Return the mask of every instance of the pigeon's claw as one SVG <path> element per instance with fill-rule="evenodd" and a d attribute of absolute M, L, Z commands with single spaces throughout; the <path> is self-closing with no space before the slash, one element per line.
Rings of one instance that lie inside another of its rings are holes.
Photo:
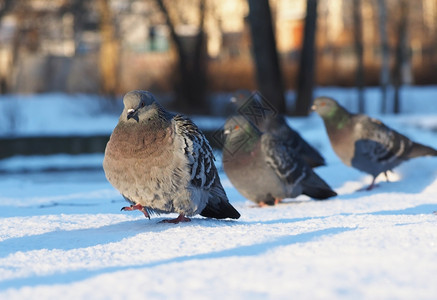
<path fill-rule="evenodd" d="M 186 217 L 182 214 L 180 214 L 177 218 L 173 219 L 165 219 L 159 222 L 160 223 L 169 223 L 178 224 L 180 222 L 190 222 L 191 220 L 191 219 Z"/>
<path fill-rule="evenodd" d="M 375 176 L 372 180 L 371 184 L 369 186 L 358 189 L 357 192 L 366 191 L 370 191 L 374 189 L 376 187 L 378 187 L 378 184 L 375 183 L 376 178 Z"/>
<path fill-rule="evenodd" d="M 121 211 L 127 211 L 140 210 L 149 220 L 150 218 L 150 216 L 145 208 L 140 204 L 135 204 L 137 205 L 132 205 L 128 207 L 123 207 L 122 206 Z"/>

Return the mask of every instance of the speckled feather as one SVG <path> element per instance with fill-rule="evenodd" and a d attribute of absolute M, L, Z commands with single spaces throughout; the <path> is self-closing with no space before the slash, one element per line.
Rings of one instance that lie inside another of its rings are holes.
<path fill-rule="evenodd" d="M 288 148 L 292 150 L 312 168 L 319 166 L 325 165 L 325 161 L 322 155 L 312 146 L 295 130 L 289 126 L 284 116 L 279 114 L 265 116 L 264 118 L 257 118 L 256 125 L 261 132 L 267 132 L 286 142 Z M 236 92 L 232 98 L 232 100 L 234 107 L 234 113 L 242 106 L 251 101 L 259 101 L 260 94 L 256 93 L 251 93 L 246 90 L 241 90 Z M 248 119 L 254 123 L 250 115 L 245 115 Z"/>
<path fill-rule="evenodd" d="M 224 169 L 232 183 L 243 196 L 257 203 L 271 203 L 276 199 L 293 198 L 301 194 L 305 194 L 316 199 L 324 199 L 337 195 L 284 141 L 269 133 L 262 133 L 242 116 L 236 116 L 227 120 L 225 127 L 227 133 L 223 155 Z"/>
<path fill-rule="evenodd" d="M 404 161 L 414 157 L 430 155 L 436 157 L 437 151 L 430 147 L 415 143 L 405 136 L 387 126 L 380 121 L 369 117 L 363 114 L 351 114 L 334 100 L 326 97 L 320 97 L 315 100 L 314 105 L 314 109 L 322 116 L 332 146 L 335 152 L 346 165 L 354 167 L 364 172 L 371 174 L 374 178 L 381 173 L 394 168 Z"/>
<path fill-rule="evenodd" d="M 125 107 L 107 145 L 103 165 L 108 180 L 126 199 L 134 204 L 141 204 L 148 212 L 161 213 L 168 213 L 173 212 L 188 216 L 199 214 L 209 217 L 220 218 L 238 218 L 239 214 L 231 205 L 221 184 L 213 161 L 214 157 L 208 141 L 195 124 L 189 119 L 181 115 L 174 115 L 167 112 L 159 104 L 150 93 L 142 91 L 132 91 L 124 97 Z M 129 110 L 139 110 L 134 117 L 128 119 Z"/>

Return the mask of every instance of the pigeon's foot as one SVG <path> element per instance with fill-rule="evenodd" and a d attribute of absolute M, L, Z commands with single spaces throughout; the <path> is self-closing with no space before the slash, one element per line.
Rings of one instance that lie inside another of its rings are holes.
<path fill-rule="evenodd" d="M 258 202 L 258 207 L 263 207 L 272 206 L 280 203 L 281 201 L 282 203 L 282 199 L 278 198 L 276 198 L 272 201 L 273 200 L 263 201 Z"/>
<path fill-rule="evenodd" d="M 137 205 L 132 205 L 129 207 L 123 207 L 122 206 L 121 211 L 127 211 L 140 210 L 149 220 L 150 218 L 150 217 L 146 209 L 140 204 L 135 204 Z"/>
<path fill-rule="evenodd" d="M 377 184 L 372 184 L 374 183 L 371 184 L 366 188 L 362 190 L 370 191 L 374 189 L 374 188 L 378 186 Z"/>
<path fill-rule="evenodd" d="M 369 191 L 373 189 L 373 188 L 377 186 L 375 183 L 376 178 L 378 176 L 373 177 L 371 184 L 365 189 L 368 191 Z M 387 176 L 386 172 L 383 173 Z"/>
<path fill-rule="evenodd" d="M 376 177 L 374 178 L 373 179 L 370 185 L 366 187 L 361 188 L 355 191 L 358 191 L 356 192 L 366 191 L 370 191 L 374 189 L 374 188 L 380 186 L 377 184 L 375 184 Z"/>
<path fill-rule="evenodd" d="M 370 184 L 369 186 L 360 188 L 355 191 L 357 192 L 370 191 L 374 189 L 375 188 L 379 187 L 379 184 Z"/>
<path fill-rule="evenodd" d="M 388 175 L 388 172 L 387 174 L 388 171 L 384 171 L 384 175 L 385 175 L 386 182 L 390 182 Z"/>
<path fill-rule="evenodd" d="M 283 199 L 279 198 L 275 198 L 274 203 L 274 205 L 276 205 L 280 203 L 282 203 Z"/>
<path fill-rule="evenodd" d="M 371 184 L 366 188 L 362 188 L 357 191 L 369 191 L 378 186 L 379 185 L 375 184 L 376 177 L 375 176 L 372 180 Z"/>
<path fill-rule="evenodd" d="M 186 217 L 182 214 L 180 214 L 177 218 L 173 219 L 165 219 L 159 222 L 160 223 L 169 223 L 178 224 L 180 222 L 190 222 L 191 220 L 191 219 Z"/>

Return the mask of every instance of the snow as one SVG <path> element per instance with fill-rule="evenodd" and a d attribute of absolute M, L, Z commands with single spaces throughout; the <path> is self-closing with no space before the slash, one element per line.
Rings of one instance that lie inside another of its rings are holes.
<path fill-rule="evenodd" d="M 56 135 L 87 135 L 109 134 L 118 122 L 118 116 L 120 109 L 121 101 L 110 102 L 97 96 L 87 95 L 75 95 L 55 94 L 27 95 L 8 95 L 0 97 L 0 136 L 39 136 L 43 135 L 47 136 Z"/>
<path fill-rule="evenodd" d="M 122 106 L 121 96 L 112 101 L 97 96 L 80 94 L 76 95 L 55 93 L 51 94 L 25 95 L 0 95 L 0 137 L 42 136 L 54 136 L 77 135 L 85 136 L 110 134 L 117 123 Z M 414 86 L 406 86 L 401 89 L 401 100 L 400 109 L 403 114 L 416 115 L 424 115 L 437 114 L 437 106 L 434 101 L 437 97 L 437 86 L 420 87 Z M 319 87 L 315 91 L 314 96 L 329 96 L 336 99 L 349 110 L 356 111 L 358 107 L 358 96 L 355 88 Z M 380 89 L 375 87 L 365 89 L 366 105 L 366 114 L 377 115 L 380 111 Z M 222 126 L 226 120 L 221 117 L 213 117 L 191 116 L 199 127 L 210 130 Z M 211 97 L 210 102 L 214 108 L 214 112 L 224 114 L 229 106 L 224 104 L 228 103 L 230 94 L 222 93 Z M 287 96 L 288 106 L 293 106 L 295 95 L 288 91 Z M 433 128 L 437 128 L 437 119 L 432 117 L 431 124 Z M 393 89 L 388 89 L 388 99 L 393 99 Z M 168 97 L 164 95 L 159 100 L 168 101 Z M 392 101 L 388 101 L 389 108 Z"/>
<path fill-rule="evenodd" d="M 106 180 L 101 165 L 103 154 L 70 156 L 16 157 L 0 160 L 0 299 L 283 299 L 435 299 L 437 294 L 437 214 L 437 157 L 418 158 L 405 163 L 389 174 L 390 182 L 385 182 L 383 175 L 378 180 L 378 187 L 371 191 L 356 191 L 370 184 L 371 177 L 342 164 L 332 150 L 319 117 L 314 114 L 305 118 L 288 118 L 289 123 L 322 152 L 328 164 L 315 170 L 338 192 L 338 196 L 326 201 L 314 201 L 303 195 L 274 207 L 258 208 L 241 196 L 233 187 L 222 170 L 219 155 L 216 160 L 223 184 L 231 202 L 241 214 L 240 220 L 216 220 L 195 216 L 191 222 L 176 225 L 157 223 L 163 219 L 177 215 L 153 216 L 149 221 L 139 212 L 121 212 L 120 208 L 127 204 Z M 413 114 L 374 116 L 417 141 L 437 148 L 437 112 L 417 109 Z M 103 121 L 97 114 L 93 123 L 85 120 L 85 115 L 66 100 L 63 104 L 66 112 L 64 125 L 56 129 L 47 124 L 32 128 L 17 129 L 20 134 L 67 132 L 71 133 L 75 124 L 79 133 L 83 121 L 94 124 L 93 133 L 110 131 L 117 121 L 112 115 Z M 51 105 L 52 113 L 60 110 Z"/>

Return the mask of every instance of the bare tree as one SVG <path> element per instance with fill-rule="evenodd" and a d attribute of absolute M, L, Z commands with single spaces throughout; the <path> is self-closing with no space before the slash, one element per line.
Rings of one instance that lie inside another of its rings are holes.
<path fill-rule="evenodd" d="M 253 52 L 255 62 L 257 83 L 261 94 L 266 97 L 271 104 L 275 106 L 279 113 L 285 113 L 286 109 L 283 84 L 273 29 L 271 12 L 268 0 L 248 0 L 250 12 L 249 17 L 251 32 Z"/>
<path fill-rule="evenodd" d="M 297 88 L 296 115 L 308 115 L 312 100 L 314 77 L 315 44 L 315 39 L 317 23 L 317 8 L 318 0 L 307 0 L 307 5 L 305 23 L 304 35 L 299 66 Z"/>
<path fill-rule="evenodd" d="M 386 112 L 387 104 L 387 90 L 390 83 L 390 79 L 389 52 L 389 48 L 387 32 L 386 24 L 388 19 L 387 15 L 387 11 L 386 0 L 377 0 L 378 13 L 379 23 L 379 28 L 381 48 L 381 66 L 380 75 L 381 97 L 381 112 L 384 113 Z"/>
<path fill-rule="evenodd" d="M 353 12 L 354 28 L 355 50 L 357 61 L 356 79 L 356 83 L 358 90 L 358 109 L 360 113 L 364 112 L 364 101 L 365 103 L 364 94 L 364 72 L 363 39 L 363 31 L 362 27 L 363 23 L 362 21 L 361 6 L 361 0 L 353 0 Z"/>
<path fill-rule="evenodd" d="M 199 0 L 199 18 L 198 31 L 194 41 L 194 46 L 191 51 L 185 47 L 182 38 L 176 33 L 176 25 L 170 16 L 168 9 L 163 0 L 156 0 L 157 3 L 165 18 L 167 26 L 169 27 L 170 35 L 178 55 L 178 64 L 179 74 L 175 87 L 177 94 L 176 104 L 178 108 L 183 111 L 188 109 L 192 112 L 205 112 L 206 108 L 205 102 L 206 86 L 206 53 L 205 42 L 204 23 L 206 7 L 205 6 L 205 0 Z"/>

